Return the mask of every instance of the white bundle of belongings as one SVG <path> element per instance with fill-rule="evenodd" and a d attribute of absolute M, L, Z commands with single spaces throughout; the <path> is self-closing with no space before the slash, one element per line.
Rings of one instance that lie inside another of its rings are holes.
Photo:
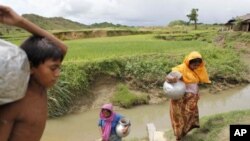
<path fill-rule="evenodd" d="M 23 50 L 16 46 L 10 43 L 0 39 L 0 105 L 6 104 L 20 99 L 24 97 L 28 84 L 30 73 L 30 68 L 28 59 L 26 54 Z"/>
<path fill-rule="evenodd" d="M 182 98 L 185 93 L 186 87 L 185 83 L 179 79 L 182 77 L 182 76 L 180 72 L 172 72 L 168 74 L 168 77 L 174 77 L 178 79 L 176 83 L 170 83 L 166 81 L 165 81 L 163 85 L 163 89 L 167 97 L 168 97 L 175 100 Z"/>

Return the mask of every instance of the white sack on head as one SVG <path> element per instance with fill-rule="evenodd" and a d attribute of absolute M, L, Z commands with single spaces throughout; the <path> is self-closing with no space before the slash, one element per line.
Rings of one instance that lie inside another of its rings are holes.
<path fill-rule="evenodd" d="M 24 97 L 27 88 L 30 75 L 30 68 L 28 59 L 26 54 L 23 50 L 16 46 L 10 43 L 0 39 L 0 105 L 1 105 L 15 101 L 20 99 Z"/>

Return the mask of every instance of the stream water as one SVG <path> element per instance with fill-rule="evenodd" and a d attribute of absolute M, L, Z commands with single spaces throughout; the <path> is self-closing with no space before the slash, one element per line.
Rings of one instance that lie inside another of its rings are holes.
<path fill-rule="evenodd" d="M 99 115 L 99 109 L 94 109 L 89 111 L 81 113 L 73 114 L 58 118 L 48 120 L 43 136 L 41 141 L 94 141 L 98 138 L 100 138 L 100 133 L 97 124 L 98 119 Z M 231 89 L 214 94 L 210 94 L 207 90 L 200 91 L 201 97 L 199 103 L 199 107 L 200 117 L 214 114 L 232 111 L 237 110 L 250 109 L 250 85 L 246 85 L 248 86 L 244 86 Z M 146 125 L 148 123 L 154 123 L 157 130 L 166 130 L 171 129 L 170 121 L 169 116 L 169 103 L 167 102 L 163 104 L 153 105 L 145 105 L 139 106 L 129 109 L 115 110 L 119 113 L 129 118 L 132 124 L 130 133 L 128 137 L 124 138 L 125 140 L 135 138 L 141 138 L 147 136 Z"/>

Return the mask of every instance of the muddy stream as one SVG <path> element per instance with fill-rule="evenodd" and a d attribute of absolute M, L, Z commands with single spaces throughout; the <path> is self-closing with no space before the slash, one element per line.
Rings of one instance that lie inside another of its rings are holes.
<path fill-rule="evenodd" d="M 99 109 L 94 109 L 89 111 L 81 113 L 73 114 L 58 118 L 54 119 L 49 119 L 41 141 L 93 141 L 100 137 L 100 135 L 97 124 L 99 113 Z M 207 91 L 208 90 L 203 90 L 200 92 L 201 96 L 199 103 L 199 111 L 201 117 L 214 114 L 237 110 L 248 109 L 250 108 L 250 85 L 247 85 L 212 94 Z M 130 119 L 132 123 L 131 132 L 124 140 L 135 138 L 141 138 L 147 136 L 146 125 L 148 123 L 154 123 L 157 130 L 167 130 L 171 129 L 169 115 L 169 103 L 167 102 L 163 104 L 138 106 L 128 110 L 122 109 L 116 109 L 116 112 L 126 116 Z"/>

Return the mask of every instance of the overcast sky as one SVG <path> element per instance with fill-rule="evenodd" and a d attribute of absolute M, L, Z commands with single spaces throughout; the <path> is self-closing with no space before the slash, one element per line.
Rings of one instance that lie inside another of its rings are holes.
<path fill-rule="evenodd" d="M 181 20 L 188 21 L 187 14 L 189 14 L 192 8 L 198 8 L 198 22 L 205 23 L 224 23 L 233 17 L 240 16 L 245 14 L 250 13 L 250 0 L 0 0 L 0 4 L 2 4 L 10 6 L 20 14 L 27 14 L 32 13 L 37 14 L 41 16 L 48 17 L 62 17 L 85 24 L 89 25 L 90 24 L 104 22 L 111 22 L 115 24 L 131 25 L 136 26 L 162 26 L 167 25 L 170 21 L 177 20 Z"/>

